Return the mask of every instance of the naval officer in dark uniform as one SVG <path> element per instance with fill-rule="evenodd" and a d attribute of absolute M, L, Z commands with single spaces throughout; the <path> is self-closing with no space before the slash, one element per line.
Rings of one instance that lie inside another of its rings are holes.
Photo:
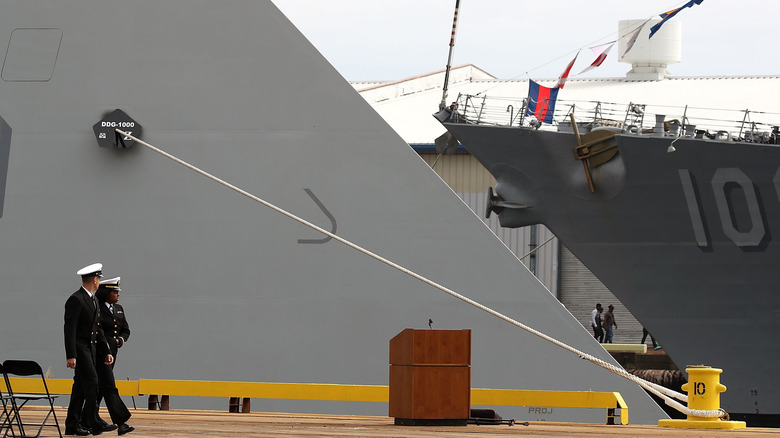
<path fill-rule="evenodd" d="M 131 334 L 125 315 L 123 307 L 117 303 L 121 291 L 120 286 L 120 277 L 117 277 L 101 281 L 96 294 L 100 309 L 100 324 L 107 339 L 110 351 L 114 358 L 112 365 L 98 364 L 97 368 L 100 390 L 97 403 L 99 408 L 100 398 L 105 398 L 106 406 L 113 422 L 118 428 L 118 434 L 123 435 L 135 429 L 126 423 L 132 415 L 120 397 L 116 385 L 113 371 L 116 361 L 118 349 L 122 347 Z M 95 421 L 105 430 L 109 430 L 113 427 L 98 417 Z"/>
<path fill-rule="evenodd" d="M 95 422 L 97 407 L 96 403 L 99 391 L 96 363 L 99 360 L 107 365 L 113 364 L 113 357 L 110 352 L 105 336 L 99 324 L 99 308 L 94 295 L 98 288 L 102 273 L 102 264 L 96 263 L 76 271 L 82 280 L 82 286 L 68 298 L 65 304 L 64 323 L 64 339 L 67 362 L 67 367 L 75 370 L 71 395 L 65 425 L 65 434 L 84 436 L 89 434 L 98 435 L 104 431 L 96 426 Z"/>
<path fill-rule="evenodd" d="M 116 277 L 109 279 L 100 281 L 100 285 L 96 295 L 99 303 L 102 305 L 100 322 L 108 342 L 111 353 L 114 357 L 114 362 L 111 366 L 112 370 L 114 368 L 118 351 L 128 339 L 130 335 L 130 330 L 123 307 L 118 302 L 121 291 L 120 285 L 121 277 Z"/>

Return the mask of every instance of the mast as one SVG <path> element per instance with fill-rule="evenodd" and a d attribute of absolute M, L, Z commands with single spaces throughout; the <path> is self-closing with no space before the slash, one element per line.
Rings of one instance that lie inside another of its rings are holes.
<path fill-rule="evenodd" d="M 451 37 L 449 45 L 449 51 L 445 74 L 443 90 L 443 94 L 439 109 L 441 110 L 445 108 L 447 104 L 447 96 L 449 76 L 454 45 L 457 23 L 460 0 L 456 0 L 455 5 L 455 9 L 452 28 Z"/>

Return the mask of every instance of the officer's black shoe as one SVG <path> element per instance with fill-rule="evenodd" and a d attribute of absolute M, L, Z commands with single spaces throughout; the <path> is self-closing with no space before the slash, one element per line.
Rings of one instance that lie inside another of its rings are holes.
<path fill-rule="evenodd" d="M 86 436 L 90 434 L 90 430 L 82 427 L 78 426 L 74 428 L 66 428 L 65 431 L 65 435 L 67 435 Z"/>
<path fill-rule="evenodd" d="M 118 435 L 123 435 L 127 433 L 132 432 L 135 428 L 131 426 L 126 423 L 120 423 L 118 427 Z"/>
<path fill-rule="evenodd" d="M 98 428 L 103 432 L 108 432 L 112 431 L 117 430 L 118 426 L 115 424 L 107 424 L 100 426 L 96 426 L 96 428 Z"/>

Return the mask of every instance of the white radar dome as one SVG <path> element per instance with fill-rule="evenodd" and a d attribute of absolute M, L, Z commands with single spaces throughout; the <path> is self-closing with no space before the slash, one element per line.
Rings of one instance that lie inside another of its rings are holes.
<path fill-rule="evenodd" d="M 620 56 L 619 61 L 631 64 L 632 68 L 625 77 L 630 80 L 661 80 L 669 74 L 666 68 L 669 64 L 681 62 L 681 22 L 676 20 L 669 20 L 649 39 L 651 27 L 660 22 L 660 17 L 649 20 L 619 20 L 619 37 L 618 48 Z M 634 31 L 644 24 L 630 50 L 626 54 L 626 49 Z"/>

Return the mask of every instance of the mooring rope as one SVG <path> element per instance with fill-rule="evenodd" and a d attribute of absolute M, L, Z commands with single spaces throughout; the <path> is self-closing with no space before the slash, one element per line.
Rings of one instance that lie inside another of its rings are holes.
<path fill-rule="evenodd" d="M 341 237 L 287 211 L 215 176 L 156 147 L 117 128 L 116 132 L 190 169 L 251 199 L 283 215 L 319 232 L 414 278 L 520 328 L 599 366 L 611 372 L 634 382 L 659 397 L 665 400 L 666 404 L 689 416 L 708 418 L 721 418 L 727 414 L 722 410 L 693 410 L 672 399 L 673 398 L 687 402 L 688 396 L 632 375 L 623 369 L 606 362 L 596 357 L 583 352 L 484 305 L 452 290 Z"/>
<path fill-rule="evenodd" d="M 521 257 L 519 257 L 519 260 L 522 260 L 528 257 L 537 251 L 545 245 L 553 240 L 556 236 L 553 235 L 542 243 L 538 245 L 533 249 L 528 252 Z"/>

